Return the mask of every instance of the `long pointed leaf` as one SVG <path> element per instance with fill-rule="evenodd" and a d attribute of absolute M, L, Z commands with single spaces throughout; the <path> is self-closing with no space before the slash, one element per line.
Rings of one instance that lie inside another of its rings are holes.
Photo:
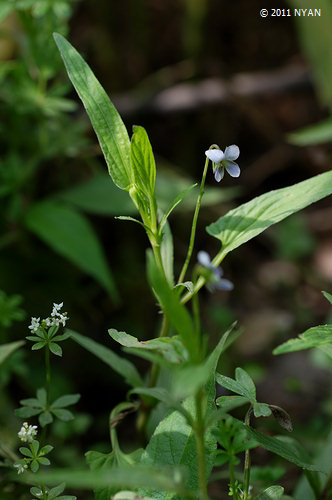
<path fill-rule="evenodd" d="M 227 214 L 205 228 L 209 234 L 220 240 L 222 244 L 222 248 L 213 261 L 219 263 L 226 254 L 253 238 L 272 225 L 284 219 L 290 215 L 319 200 L 331 194 L 332 192 L 332 170 L 294 185 L 266 193 L 232 210 Z"/>
<path fill-rule="evenodd" d="M 130 160 L 130 143 L 127 131 L 119 114 L 111 102 L 105 91 L 97 79 L 88 65 L 76 50 L 62 35 L 55 33 L 54 38 L 64 62 L 70 79 L 85 107 L 97 136 L 107 164 L 109 172 L 115 184 L 122 189 L 128 189 L 132 181 L 131 177 Z"/>

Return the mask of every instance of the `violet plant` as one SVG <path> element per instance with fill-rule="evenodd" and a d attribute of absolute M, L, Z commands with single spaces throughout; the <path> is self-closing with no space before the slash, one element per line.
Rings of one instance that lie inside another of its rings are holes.
<path fill-rule="evenodd" d="M 299 444 L 260 433 L 254 427 L 254 418 L 273 416 L 287 433 L 292 430 L 291 418 L 286 411 L 270 403 L 257 401 L 255 384 L 247 372 L 240 367 L 236 368 L 234 380 L 219 372 L 226 349 L 239 335 L 238 325 L 232 324 L 210 353 L 202 331 L 199 307 L 199 292 L 205 285 L 213 292 L 231 293 L 234 284 L 224 277 L 220 265 L 229 253 L 281 220 L 332 193 L 332 170 L 294 185 L 266 193 L 228 212 L 206 228 L 208 234 L 220 241 L 221 247 L 213 259 L 202 249 L 197 254 L 197 261 L 193 262 L 196 228 L 207 175 L 212 172 L 217 182 L 221 181 L 225 170 L 233 177 L 240 176 L 240 169 L 236 162 L 240 152 L 238 146 L 230 145 L 223 151 L 214 143 L 207 151 L 189 239 L 187 254 L 178 278 L 174 277 L 172 236 L 168 217 L 193 186 L 180 193 L 163 213 L 159 208 L 155 188 L 157 169 L 147 133 L 143 127 L 134 126 L 131 140 L 118 113 L 88 65 L 64 37 L 55 33 L 55 39 L 70 78 L 91 120 L 105 158 L 110 176 L 117 188 L 127 191 L 141 218 L 119 217 L 140 224 L 145 231 L 150 244 L 146 257 L 148 281 L 161 313 L 159 331 L 155 338 L 142 342 L 133 334 L 109 328 L 108 348 L 70 329 L 58 337 L 57 330 L 66 320 L 55 303 L 53 312 L 59 323 L 33 318 L 30 328 L 35 335 L 27 338 L 36 342 L 34 349 L 45 348 L 46 384 L 34 400 L 24 400 L 18 414 L 23 418 L 39 414 L 39 423 L 45 428 L 54 416 L 64 417 L 65 413 L 57 412 L 60 401 L 51 403 L 49 397 L 49 354 L 62 355 L 57 342 L 69 336 L 121 375 L 130 388 L 124 401 L 109 411 L 110 452 L 87 451 L 86 458 L 90 470 L 55 469 L 34 474 L 21 468 L 21 475 L 27 482 L 52 485 L 66 482 L 67 487 L 94 489 L 95 500 L 209 499 L 208 486 L 214 467 L 228 466 L 229 488 L 228 494 L 236 500 L 287 498 L 281 485 L 273 484 L 263 491 L 251 486 L 250 479 L 250 449 L 261 446 L 304 469 L 310 479 L 316 499 L 320 493 L 314 478 L 317 470 Z M 145 447 L 126 454 L 121 448 L 117 434 L 117 424 L 133 412 L 137 413 L 137 433 L 147 439 Z M 125 351 L 151 362 L 149 373 L 143 377 L 132 362 L 111 350 L 114 341 L 124 347 Z M 232 409 L 247 406 L 242 421 L 231 416 Z M 233 394 L 216 398 L 215 384 L 219 384 Z M 60 400 L 66 404 L 77 402 L 64 395 Z M 245 453 L 242 472 L 240 456 Z M 187 277 L 191 262 L 192 275 Z M 191 312 L 186 306 L 191 303 Z"/>

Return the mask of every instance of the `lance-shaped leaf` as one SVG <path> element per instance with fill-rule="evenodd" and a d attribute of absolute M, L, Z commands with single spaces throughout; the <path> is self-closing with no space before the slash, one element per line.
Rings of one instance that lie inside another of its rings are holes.
<path fill-rule="evenodd" d="M 160 304 L 172 325 L 180 336 L 184 345 L 188 351 L 192 359 L 197 361 L 199 356 L 197 338 L 193 323 L 187 309 L 180 303 L 177 292 L 176 290 L 171 288 L 166 278 L 162 273 L 155 261 L 152 252 L 148 250 L 147 255 L 148 262 L 147 266 L 149 282 L 158 297 Z"/>
<path fill-rule="evenodd" d="M 214 263 L 219 263 L 228 253 L 256 236 L 272 225 L 284 219 L 290 215 L 319 200 L 331 194 L 332 192 L 332 170 L 288 187 L 272 191 L 264 194 L 232 210 L 227 214 L 205 228 L 209 234 L 220 240 L 222 244 L 222 248 L 214 259 Z"/>
<path fill-rule="evenodd" d="M 72 262 L 99 281 L 100 284 L 107 290 L 114 300 L 118 300 L 118 294 L 102 248 L 96 235 L 89 221 L 81 214 L 74 209 L 56 202 L 50 201 L 45 201 L 33 205 L 26 215 L 25 221 L 28 228 L 49 245 L 52 249 Z"/>
<path fill-rule="evenodd" d="M 66 330 L 70 333 L 71 338 L 98 358 L 107 364 L 115 371 L 122 376 L 128 384 L 134 387 L 144 385 L 142 380 L 134 365 L 129 361 L 121 357 L 108 348 L 87 337 L 80 334 L 72 330 Z"/>
<path fill-rule="evenodd" d="M 332 325 L 324 325 L 320 326 L 313 327 L 304 332 L 305 333 L 300 334 L 298 338 L 291 339 L 274 349 L 273 354 L 282 354 L 317 347 L 322 347 L 332 343 Z"/>
<path fill-rule="evenodd" d="M 155 191 L 156 169 L 155 161 L 151 145 L 147 133 L 143 127 L 139 126 L 133 126 L 133 135 L 131 141 L 131 158 L 135 184 L 141 188 L 143 192 L 148 194 L 153 195 Z"/>
<path fill-rule="evenodd" d="M 62 35 L 55 33 L 54 38 L 64 61 L 68 75 L 80 98 L 89 116 L 94 129 L 96 133 L 108 167 L 109 172 L 115 184 L 122 189 L 128 189 L 132 182 L 130 162 L 130 143 L 127 131 L 119 114 L 111 102 L 108 96 L 88 65 L 76 50 Z"/>

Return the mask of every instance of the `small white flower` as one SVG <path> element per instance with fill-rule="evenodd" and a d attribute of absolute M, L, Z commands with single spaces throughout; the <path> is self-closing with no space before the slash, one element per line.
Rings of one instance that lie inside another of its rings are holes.
<path fill-rule="evenodd" d="M 63 302 L 59 303 L 60 304 L 53 303 L 53 309 L 51 315 L 52 316 L 58 316 L 59 314 L 59 312 L 63 306 Z"/>
<path fill-rule="evenodd" d="M 24 422 L 19 432 L 18 431 L 18 436 L 22 442 L 32 442 L 36 435 L 37 435 L 37 431 L 38 427 L 36 426 L 28 425 L 28 423 Z"/>
<path fill-rule="evenodd" d="M 213 162 L 213 170 L 216 182 L 219 182 L 224 176 L 224 170 L 226 170 L 231 177 L 239 177 L 240 173 L 240 169 L 238 165 L 235 161 L 239 156 L 240 152 L 238 145 L 233 145 L 226 147 L 225 152 L 219 149 L 210 149 L 205 151 L 205 155 Z"/>
<path fill-rule="evenodd" d="M 17 463 L 12 466 L 17 469 L 17 473 L 20 474 L 24 473 L 24 471 L 28 468 L 27 464 L 25 464 Z"/>
<path fill-rule="evenodd" d="M 38 318 L 32 317 L 31 319 L 31 323 L 29 327 L 28 327 L 31 331 L 35 333 L 38 329 L 40 325 L 40 317 Z"/>

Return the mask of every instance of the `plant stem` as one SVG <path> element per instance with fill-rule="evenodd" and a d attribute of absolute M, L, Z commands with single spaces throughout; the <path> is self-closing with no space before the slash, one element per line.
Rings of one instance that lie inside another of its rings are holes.
<path fill-rule="evenodd" d="M 233 496 L 234 500 L 238 500 L 238 495 L 237 488 L 235 482 L 234 472 L 234 468 L 233 464 L 229 462 L 229 469 L 230 485 L 232 489 L 233 493 Z"/>
<path fill-rule="evenodd" d="M 245 452 L 244 473 L 244 495 L 243 499 L 246 500 L 248 499 L 249 492 L 250 476 L 250 453 L 248 449 Z M 252 408 L 250 407 L 246 414 L 245 419 L 245 425 L 250 425 L 250 416 Z"/>
<path fill-rule="evenodd" d="M 47 407 L 49 406 L 50 402 L 50 380 L 51 376 L 50 367 L 50 353 L 48 345 L 45 348 L 45 365 L 46 385 L 46 403 Z"/>
<path fill-rule="evenodd" d="M 207 171 L 209 160 L 210 159 L 206 158 L 205 164 L 203 172 L 202 179 L 200 187 L 200 191 L 197 200 L 193 220 L 192 225 L 189 245 L 186 258 L 178 280 L 178 284 L 184 281 L 184 279 L 191 257 L 193 250 L 196 231 L 197 222 L 202 198 L 204 193 L 204 188 Z"/>
<path fill-rule="evenodd" d="M 197 392 L 195 399 L 196 399 L 196 424 L 194 428 L 196 440 L 197 450 L 198 469 L 199 491 L 199 500 L 208 500 L 207 484 L 206 475 L 206 464 L 205 449 L 204 436 L 205 432 L 204 417 L 202 410 L 202 404 L 205 400 L 203 390 Z"/>

